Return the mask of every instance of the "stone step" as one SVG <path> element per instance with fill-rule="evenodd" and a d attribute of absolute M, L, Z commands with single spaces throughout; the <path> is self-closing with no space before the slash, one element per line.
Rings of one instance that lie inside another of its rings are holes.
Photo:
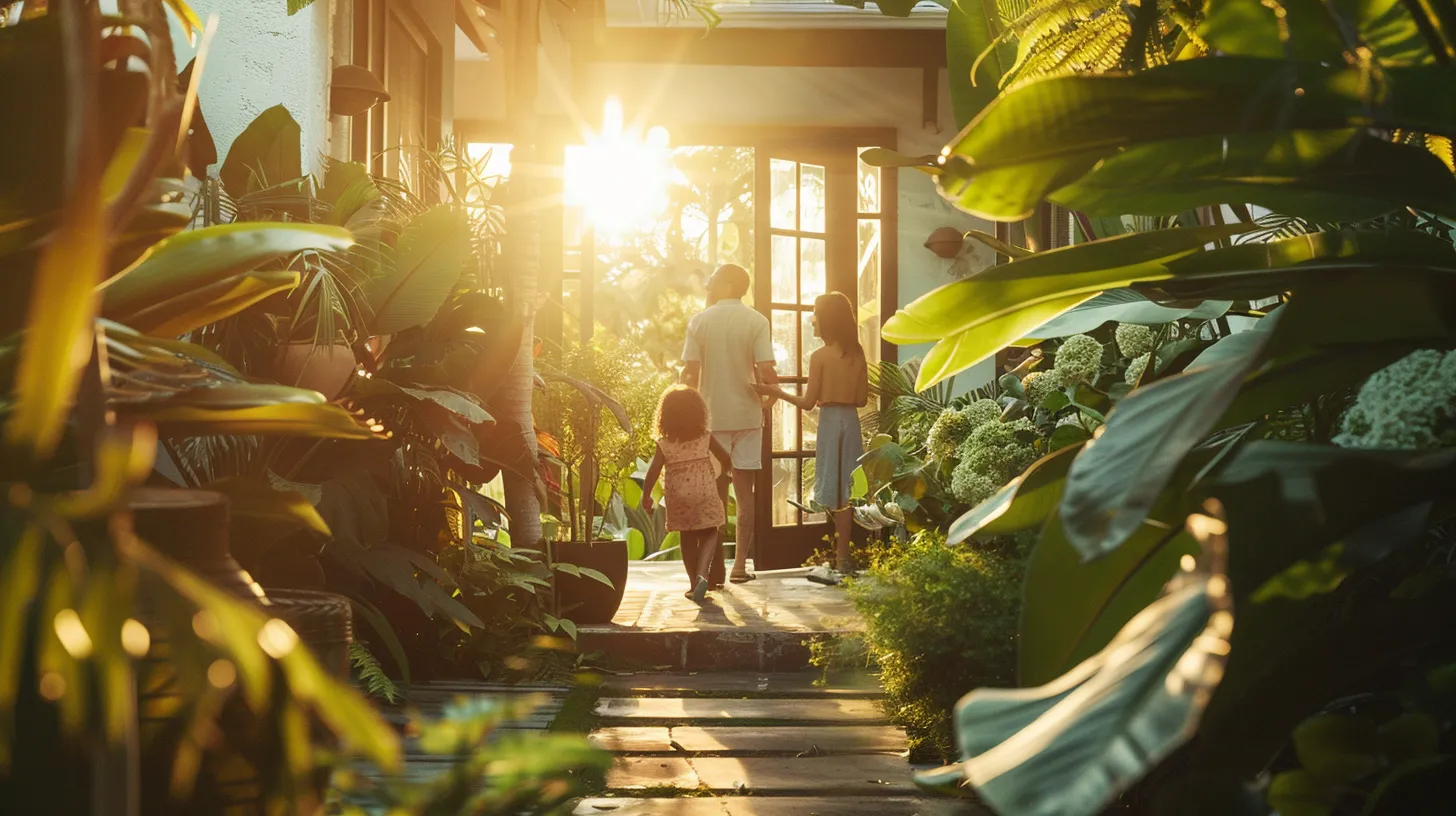
<path fill-rule="evenodd" d="M 917 799 L 909 797 L 785 797 L 730 796 L 714 798 L 703 797 L 650 799 L 598 798 L 582 800 L 571 816 L 960 816 L 992 816 L 991 811 L 976 805 L 951 799 Z"/>
<path fill-rule="evenodd" d="M 672 725 L 711 721 L 730 726 L 740 726 L 739 720 L 745 726 L 762 727 L 768 724 L 779 725 L 812 723 L 835 724 L 885 724 L 887 720 L 877 701 L 864 699 L 725 699 L 703 698 L 602 698 L 597 702 L 595 713 L 609 724 L 653 724 Z"/>
<path fill-rule="evenodd" d="M 792 758 L 776 757 L 616 757 L 607 773 L 606 786 L 609 790 L 623 791 L 671 789 L 684 792 L 752 794 L 762 796 L 881 796 L 914 794 L 917 790 L 911 780 L 911 768 L 903 758 L 889 755 L 839 756 Z"/>
<path fill-rule="evenodd" d="M 614 627 L 594 630 L 580 630 L 578 641 L 579 652 L 589 655 L 599 655 L 606 668 L 632 668 L 651 667 L 662 670 L 679 671 L 713 670 L 717 671 L 790 672 L 806 669 L 810 664 L 810 639 L 815 633 L 776 631 L 739 631 L 731 630 L 669 631 Z"/>
<path fill-rule="evenodd" d="M 648 697 L 725 697 L 729 696 L 790 698 L 841 697 L 879 698 L 885 696 L 875 678 L 868 673 L 834 674 L 825 684 L 823 673 L 815 671 L 778 672 L 725 671 L 708 673 L 671 673 L 649 672 L 607 676 L 601 689 L 605 696 Z"/>
<path fill-rule="evenodd" d="M 689 726 L 667 727 L 609 727 L 593 732 L 588 739 L 597 747 L 620 754 L 708 754 L 725 755 L 748 754 L 773 754 L 782 756 L 842 754 L 902 754 L 906 749 L 906 737 L 898 727 L 879 725 L 836 726 L 792 726 L 747 728 L 724 725 L 700 727 Z"/>

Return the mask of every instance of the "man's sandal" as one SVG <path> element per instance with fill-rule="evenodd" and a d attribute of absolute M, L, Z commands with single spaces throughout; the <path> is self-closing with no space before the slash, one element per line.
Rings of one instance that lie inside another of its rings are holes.
<path fill-rule="evenodd" d="M 729 581 L 735 584 L 743 584 L 756 579 L 756 575 L 752 573 L 745 573 L 741 575 L 730 575 Z"/>

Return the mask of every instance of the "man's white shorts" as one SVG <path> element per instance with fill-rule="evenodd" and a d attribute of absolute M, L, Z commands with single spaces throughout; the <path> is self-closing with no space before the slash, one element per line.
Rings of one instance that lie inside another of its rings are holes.
<path fill-rule="evenodd" d="M 739 470 L 760 470 L 762 466 L 762 454 L 763 428 L 758 428 L 727 431 L 714 431 L 713 436 L 730 454 L 734 469 Z"/>

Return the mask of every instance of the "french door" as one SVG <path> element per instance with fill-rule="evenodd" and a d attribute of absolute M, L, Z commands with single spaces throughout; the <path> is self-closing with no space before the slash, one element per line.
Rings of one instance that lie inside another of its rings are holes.
<path fill-rule="evenodd" d="M 860 163 L 855 149 L 761 149 L 756 151 L 756 269 L 753 304 L 770 322 L 777 371 L 784 390 L 801 394 L 807 380 L 810 354 L 823 343 L 815 334 L 810 320 L 815 299 L 826 292 L 843 292 L 859 311 L 861 340 L 872 363 L 880 356 L 881 253 L 879 172 Z M 825 514 L 810 511 L 816 474 L 814 458 L 817 435 L 817 411 L 807 412 L 780 400 L 769 409 L 765 424 L 764 467 L 758 482 L 755 567 L 766 569 L 800 567 L 831 530 Z"/>

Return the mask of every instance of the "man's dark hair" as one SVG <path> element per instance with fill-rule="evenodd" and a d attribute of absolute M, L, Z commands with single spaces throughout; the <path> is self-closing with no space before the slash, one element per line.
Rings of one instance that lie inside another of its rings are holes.
<path fill-rule="evenodd" d="M 750 276 L 747 270 L 741 266 L 729 263 L 719 267 L 716 274 L 724 276 L 728 286 L 730 297 L 740 298 L 748 293 L 750 285 Z"/>

